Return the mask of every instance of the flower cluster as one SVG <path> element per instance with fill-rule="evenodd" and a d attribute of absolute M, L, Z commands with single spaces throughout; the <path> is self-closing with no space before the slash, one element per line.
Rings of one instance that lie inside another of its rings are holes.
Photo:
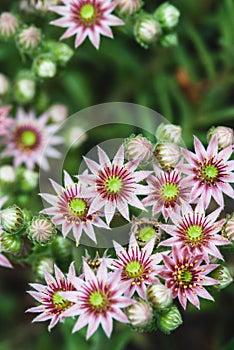
<path fill-rule="evenodd" d="M 78 244 L 83 232 L 97 244 L 95 226 L 110 230 L 113 218 L 121 216 L 132 224 L 127 248 L 114 240 L 113 245 L 116 254 L 100 256 L 97 252 L 93 261 L 89 253 L 84 257 L 81 274 L 76 276 L 72 265 L 73 274 L 69 273 L 67 282 L 61 285 L 56 271 L 56 278 L 45 276 L 48 286 L 34 285 L 37 292 L 30 292 L 42 305 L 28 311 L 44 312 L 35 321 L 52 319 L 49 328 L 63 318 L 78 316 L 72 332 L 78 331 L 87 325 L 87 339 L 101 326 L 109 338 L 113 329 L 113 319 L 123 323 L 129 323 L 135 331 L 149 331 L 157 327 L 167 334 L 183 323 L 178 309 L 172 302 L 176 298 L 185 310 L 188 302 L 200 309 L 200 298 L 213 300 L 212 291 L 205 286 L 221 289 L 231 283 L 232 279 L 227 267 L 219 264 L 224 258 L 220 250 L 222 246 L 231 244 L 233 233 L 232 217 L 218 219 L 224 208 L 223 194 L 233 196 L 233 189 L 228 183 L 233 182 L 233 161 L 229 159 L 232 153 L 232 143 L 219 150 L 217 134 L 211 137 L 207 151 L 198 139 L 194 138 L 195 154 L 173 143 L 173 138 L 180 141 L 180 130 L 178 126 L 160 125 L 157 134 L 159 144 L 165 146 L 169 143 L 166 154 L 161 153 L 159 162 L 158 154 L 153 151 L 157 147 L 141 135 L 133 135 L 120 146 L 112 160 L 108 156 L 102 148 L 98 147 L 98 162 L 84 157 L 87 168 L 82 174 L 76 175 L 77 183 L 65 170 L 64 175 L 64 187 L 50 179 L 56 195 L 46 194 L 40 195 L 52 206 L 43 210 L 43 214 L 49 215 L 54 225 L 59 226 L 65 238 L 71 230 Z M 151 217 L 136 218 L 131 212 L 135 208 L 145 211 L 146 207 L 152 207 Z M 212 195 L 219 207 L 210 210 Z M 173 154 L 175 146 L 180 153 L 176 163 Z M 152 171 L 148 167 L 150 159 L 152 163 Z M 169 162 L 170 156 L 174 162 Z"/>

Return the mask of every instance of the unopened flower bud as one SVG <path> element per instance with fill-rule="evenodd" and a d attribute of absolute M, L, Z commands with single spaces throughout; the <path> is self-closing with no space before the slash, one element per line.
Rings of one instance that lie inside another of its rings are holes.
<path fill-rule="evenodd" d="M 0 249 L 5 252 L 9 253 L 13 253 L 13 254 L 17 253 L 21 250 L 22 246 L 22 239 L 18 236 L 14 234 L 11 234 L 4 232 L 0 235 Z"/>
<path fill-rule="evenodd" d="M 31 5 L 35 10 L 43 12 L 49 12 L 50 8 L 50 6 L 58 5 L 60 2 L 60 0 L 30 0 Z"/>
<path fill-rule="evenodd" d="M 170 169 L 175 167 L 179 162 L 181 154 L 180 151 L 179 147 L 175 144 L 163 142 L 162 143 L 158 143 L 155 148 L 154 154 L 159 166 L 164 169 Z"/>
<path fill-rule="evenodd" d="M 33 267 L 34 272 L 35 270 L 36 275 L 40 280 L 44 280 L 45 272 L 45 271 L 51 274 L 53 274 L 54 270 L 54 260 L 50 257 L 45 256 L 41 256 L 34 262 Z"/>
<path fill-rule="evenodd" d="M 232 283 L 233 279 L 230 273 L 230 272 L 227 267 L 223 265 L 219 265 L 219 267 L 212 272 L 211 276 L 219 282 L 219 284 L 214 285 L 215 288 L 219 290 L 226 288 L 226 287 Z"/>
<path fill-rule="evenodd" d="M 228 215 L 225 223 L 222 229 L 222 233 L 224 237 L 225 237 L 231 241 L 234 240 L 234 213 L 230 214 L 232 215 Z"/>
<path fill-rule="evenodd" d="M 182 130 L 180 126 L 175 125 L 171 124 L 167 124 L 161 123 L 158 127 L 156 131 L 156 137 L 159 142 L 166 142 L 178 144 L 181 140 L 181 136 Z"/>
<path fill-rule="evenodd" d="M 125 151 L 126 157 L 128 160 L 139 161 L 143 164 L 147 164 L 152 158 L 153 154 L 153 146 L 151 142 L 146 138 L 140 135 L 134 136 L 136 135 L 134 135 L 125 140 Z"/>
<path fill-rule="evenodd" d="M 208 135 L 207 136 L 209 141 L 215 134 L 217 136 L 219 149 L 222 149 L 234 144 L 234 133 L 233 129 L 227 127 L 219 126 L 217 127 L 213 127 L 208 131 Z"/>
<path fill-rule="evenodd" d="M 119 0 L 118 5 L 119 12 L 122 14 L 129 15 L 136 12 L 140 9 L 142 5 L 142 1 L 140 0 Z"/>
<path fill-rule="evenodd" d="M 131 230 L 131 234 L 135 234 L 134 235 L 138 243 L 141 247 L 144 247 L 151 239 L 155 239 L 155 244 L 159 243 L 161 238 L 161 230 L 159 229 L 158 222 L 153 218 L 151 219 L 143 217 L 138 219 L 138 218 L 133 217 L 132 222 Z"/>
<path fill-rule="evenodd" d="M 68 146 L 72 148 L 78 147 L 80 145 L 87 139 L 87 135 L 83 129 L 79 127 L 75 127 L 68 129 L 65 136 L 65 141 Z"/>
<path fill-rule="evenodd" d="M 7 93 L 9 89 L 9 82 L 7 78 L 4 74 L 0 73 L 0 96 L 4 96 L 6 93 L 7 95 Z"/>
<path fill-rule="evenodd" d="M 158 325 L 161 330 L 165 333 L 168 334 L 172 331 L 179 327 L 183 322 L 181 316 L 181 315 L 177 307 L 173 305 L 171 308 L 164 313 L 159 315 Z"/>
<path fill-rule="evenodd" d="M 55 61 L 49 54 L 44 54 L 39 56 L 34 60 L 33 64 L 33 68 L 34 72 L 38 77 L 43 78 L 51 78 L 55 76 L 56 74 L 57 69 Z"/>
<path fill-rule="evenodd" d="M 33 218 L 27 229 L 28 235 L 28 236 L 32 241 L 41 245 L 45 245 L 51 242 L 55 236 L 57 232 L 55 227 L 50 218 L 48 218 L 43 215 L 39 215 L 39 216 Z"/>
<path fill-rule="evenodd" d="M 5 165 L 0 167 L 0 183 L 3 184 L 10 185 L 8 184 L 13 184 L 15 181 L 15 176 L 16 176 L 15 172 L 15 168 L 9 165 Z"/>
<path fill-rule="evenodd" d="M 41 33 L 40 29 L 39 29 L 34 26 L 30 26 L 30 27 L 25 28 L 20 31 L 17 37 L 17 42 L 20 48 L 26 51 L 32 50 L 36 48 L 41 42 Z"/>
<path fill-rule="evenodd" d="M 142 16 L 136 23 L 134 28 L 134 32 L 136 39 L 139 43 L 141 45 L 146 48 L 151 44 L 152 44 L 157 41 L 161 33 L 161 28 L 158 22 L 153 17 L 149 15 Z"/>
<path fill-rule="evenodd" d="M 17 18 L 15 16 L 8 12 L 3 12 L 0 16 L 0 34 L 3 38 L 7 39 L 13 36 L 16 32 L 19 25 Z"/>
<path fill-rule="evenodd" d="M 163 34 L 160 38 L 160 42 L 161 46 L 167 48 L 174 47 L 178 45 L 178 37 L 177 33 L 165 33 L 167 34 Z"/>
<path fill-rule="evenodd" d="M 167 2 L 159 6 L 155 12 L 155 15 L 160 24 L 163 28 L 164 29 L 169 29 L 169 30 L 175 27 L 178 23 L 180 15 L 180 11 L 174 6 Z"/>
<path fill-rule="evenodd" d="M 36 188 L 38 184 L 38 176 L 39 178 L 38 172 L 28 169 L 21 168 L 19 171 L 20 179 L 20 185 L 22 190 L 26 191 L 30 191 Z"/>
<path fill-rule="evenodd" d="M 58 42 L 57 42 L 50 41 L 46 43 L 46 47 L 50 52 L 59 64 L 64 65 L 69 61 L 74 54 L 74 52 L 67 44 Z"/>
<path fill-rule="evenodd" d="M 126 309 L 126 313 L 128 317 L 131 326 L 139 331 L 143 331 L 147 329 L 148 327 L 152 326 L 153 314 L 152 309 L 149 303 L 146 301 L 142 299 L 136 299 L 135 302 Z"/>
<path fill-rule="evenodd" d="M 15 205 L 13 205 L 1 211 L 0 216 L 0 222 L 3 230 L 9 233 L 16 233 L 20 231 L 23 228 L 24 224 L 24 215 L 21 209 Z"/>
<path fill-rule="evenodd" d="M 156 284 L 149 285 L 147 289 L 147 299 L 151 304 L 153 307 L 159 310 L 162 310 L 169 307 L 172 303 L 172 294 L 170 289 L 165 286 L 161 283 L 154 283 Z"/>
<path fill-rule="evenodd" d="M 71 243 L 69 239 L 62 237 L 64 236 L 59 236 L 57 235 L 53 241 L 51 247 L 52 247 L 52 251 L 54 255 L 57 259 L 58 260 L 63 262 L 69 259 L 71 252 Z"/>
<path fill-rule="evenodd" d="M 61 104 L 53 104 L 47 111 L 47 113 L 51 122 L 56 123 L 60 123 L 64 121 L 67 118 L 68 114 L 68 109 L 65 105 Z"/>
<path fill-rule="evenodd" d="M 31 102 L 35 96 L 36 88 L 36 86 L 35 81 L 30 72 L 22 72 L 17 78 L 14 85 L 14 91 L 13 89 L 15 99 L 17 102 L 22 103 L 22 104 Z"/>

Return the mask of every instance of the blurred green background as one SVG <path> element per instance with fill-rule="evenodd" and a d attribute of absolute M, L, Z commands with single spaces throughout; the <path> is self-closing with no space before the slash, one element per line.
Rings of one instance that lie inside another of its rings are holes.
<path fill-rule="evenodd" d="M 160 113 L 172 123 L 180 125 L 183 129 L 183 139 L 188 147 L 192 147 L 192 135 L 196 134 L 202 141 L 206 142 L 206 132 L 213 125 L 233 126 L 234 106 L 234 1 L 230 0 L 215 1 L 207 0 L 194 1 L 182 0 L 171 1 L 181 12 L 181 19 L 178 27 L 179 43 L 176 48 L 167 49 L 156 46 L 146 50 L 139 46 L 131 36 L 127 36 L 121 30 L 115 29 L 115 40 L 103 38 L 99 52 L 87 41 L 80 47 L 66 67 L 60 70 L 58 75 L 53 79 L 38 82 L 36 98 L 33 103 L 38 112 L 43 112 L 53 103 L 63 103 L 68 106 L 70 115 L 89 106 L 105 102 L 131 102 L 146 106 Z M 100 333 L 88 344 L 81 335 L 70 336 L 68 341 L 66 335 L 70 331 L 71 325 L 60 326 L 48 334 L 46 324 L 31 324 L 32 316 L 23 312 L 35 302 L 25 292 L 28 288 L 28 282 L 34 279 L 28 266 L 20 266 L 11 271 L 1 268 L 0 289 L 0 350 L 38 350 L 61 349 L 98 350 L 104 347 L 115 350 L 128 349 L 190 350 L 234 350 L 233 316 L 234 312 L 234 284 L 215 296 L 216 302 L 202 305 L 202 311 L 196 311 L 193 307 L 183 314 L 184 325 L 168 337 L 157 331 L 151 334 L 136 334 L 126 329 L 122 333 L 117 329 L 111 341 L 106 340 Z M 0 71 L 8 76 L 13 82 L 19 70 L 31 67 L 31 60 L 21 58 L 14 44 L 1 41 L 0 46 Z M 41 27 L 45 36 L 56 40 L 64 31 L 48 25 L 48 17 L 22 15 L 26 23 L 34 23 Z M 17 8 L 19 1 L 0 1 L 0 12 Z M 151 11 L 164 1 L 146 1 L 145 8 Z M 119 136 L 120 129 L 116 127 L 109 131 L 108 138 Z M 227 258 L 234 271 L 234 260 L 232 254 Z M 230 200 L 227 212 L 234 210 Z M 65 42 L 73 46 L 73 38 Z M 97 141 L 101 137 L 97 134 Z"/>

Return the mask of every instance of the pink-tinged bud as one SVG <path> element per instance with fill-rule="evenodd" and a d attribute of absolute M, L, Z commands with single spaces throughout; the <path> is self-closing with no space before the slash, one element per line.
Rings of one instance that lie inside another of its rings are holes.
<path fill-rule="evenodd" d="M 155 309 L 162 310 L 169 307 L 172 303 L 172 294 L 170 289 L 165 286 L 161 283 L 156 283 L 149 286 L 148 285 L 147 292 L 147 299 Z"/>
<path fill-rule="evenodd" d="M 130 15 L 133 13 L 137 12 L 140 9 L 142 5 L 142 1 L 140 0 L 119 0 L 118 4 L 118 8 L 121 14 Z"/>
<path fill-rule="evenodd" d="M 59 0 L 31 0 L 31 6 L 36 10 L 41 12 L 45 12 L 45 13 L 50 11 L 50 6 L 58 5 L 61 1 Z"/>
<path fill-rule="evenodd" d="M 178 144 L 181 142 L 181 137 L 182 131 L 181 127 L 176 125 L 170 124 L 165 124 L 163 123 L 159 125 L 156 131 L 156 137 L 159 142 L 166 142 Z"/>
<path fill-rule="evenodd" d="M 67 105 L 59 104 L 53 104 L 47 111 L 47 113 L 51 122 L 56 123 L 60 123 L 64 121 L 67 118 L 68 114 L 68 108 L 65 106 Z"/>
<path fill-rule="evenodd" d="M 180 148 L 175 144 L 163 142 L 162 143 L 158 143 L 155 148 L 154 154 L 159 166 L 162 168 L 167 170 L 173 168 L 179 163 L 181 155 Z"/>
<path fill-rule="evenodd" d="M 0 34 L 3 38 L 7 39 L 13 36 L 16 32 L 19 25 L 17 18 L 15 16 L 8 12 L 3 12 L 0 17 Z"/>
<path fill-rule="evenodd" d="M 143 331 L 148 328 L 152 324 L 153 316 L 153 312 L 151 307 L 149 303 L 146 301 L 142 299 L 136 299 L 135 302 L 126 309 L 126 313 L 128 317 L 131 326 L 139 331 L 141 330 Z"/>
<path fill-rule="evenodd" d="M 55 227 L 51 220 L 43 215 L 39 215 L 39 216 L 33 218 L 27 229 L 28 235 L 29 238 L 34 242 L 41 245 L 45 245 L 51 242 L 55 236 L 57 232 Z"/>
<path fill-rule="evenodd" d="M 224 236 L 231 241 L 233 241 L 234 239 L 234 213 L 233 213 L 227 217 L 226 222 L 223 227 L 222 229 L 222 233 L 223 235 Z"/>
<path fill-rule="evenodd" d="M 218 139 L 219 150 L 220 149 L 222 149 L 234 144 L 234 133 L 233 129 L 227 127 L 219 126 L 218 127 L 214 127 L 209 130 L 207 136 L 209 141 L 211 139 L 213 135 L 216 135 Z"/>
<path fill-rule="evenodd" d="M 9 82 L 6 76 L 5 75 L 0 73 L 0 96 L 2 96 L 6 95 L 9 89 Z"/>
<path fill-rule="evenodd" d="M 33 26 L 31 26 L 29 27 L 24 29 L 20 31 L 17 37 L 17 40 L 19 47 L 26 51 L 34 49 L 40 44 L 41 40 L 41 31 L 37 28 Z"/>
<path fill-rule="evenodd" d="M 139 161 L 143 164 L 147 164 L 152 158 L 153 154 L 153 146 L 151 142 L 146 138 L 140 135 L 136 136 L 132 136 L 125 141 L 125 151 L 126 157 L 128 160 Z"/>

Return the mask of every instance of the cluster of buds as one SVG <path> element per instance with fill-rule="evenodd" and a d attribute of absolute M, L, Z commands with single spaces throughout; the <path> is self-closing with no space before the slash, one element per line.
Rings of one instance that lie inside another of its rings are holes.
<path fill-rule="evenodd" d="M 158 42 L 165 47 L 177 46 L 177 36 L 174 30 L 177 25 L 179 20 L 180 14 L 179 10 L 173 5 L 167 2 L 158 7 L 152 15 L 142 11 L 139 15 L 134 28 L 134 32 L 136 39 L 143 47 L 148 48 L 152 44 Z"/>
<path fill-rule="evenodd" d="M 1 230 L 0 239 L 0 247 L 1 251 L 13 254 L 17 253 L 21 250 L 23 242 L 21 237 L 20 232 L 25 226 L 25 218 L 23 212 L 18 206 L 14 205 L 4 209 L 0 213 L 0 232 Z"/>

